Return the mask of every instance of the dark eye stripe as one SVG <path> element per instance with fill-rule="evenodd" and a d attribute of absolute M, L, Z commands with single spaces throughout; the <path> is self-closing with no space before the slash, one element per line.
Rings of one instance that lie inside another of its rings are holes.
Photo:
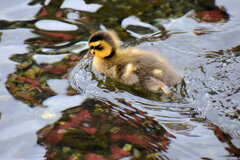
<path fill-rule="evenodd" d="M 104 48 L 100 46 L 102 45 L 100 44 L 96 46 L 91 46 L 90 49 L 101 50 Z"/>
<path fill-rule="evenodd" d="M 94 47 L 96 48 L 94 49 L 98 50 L 102 50 L 104 48 L 100 46 L 102 45 L 99 45 Z"/>

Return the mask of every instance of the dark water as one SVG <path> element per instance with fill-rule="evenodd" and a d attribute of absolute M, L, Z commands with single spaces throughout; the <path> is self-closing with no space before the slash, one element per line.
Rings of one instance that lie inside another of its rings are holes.
<path fill-rule="evenodd" d="M 7 2 L 2 0 L 0 4 L 0 51 L 1 55 L 0 80 L 0 127 L 0 159 L 50 159 L 177 159 L 239 159 L 240 155 L 240 73 L 239 68 L 240 64 L 240 28 L 239 7 L 240 3 L 236 0 L 198 1 L 165 1 L 155 0 L 146 2 L 134 0 L 126 1 L 62 0 L 58 1 L 52 0 L 47 1 L 35 0 L 15 0 Z M 142 49 L 154 51 L 167 58 L 184 76 L 184 83 L 172 88 L 177 98 L 173 101 L 160 93 L 153 93 L 123 85 L 100 74 L 93 70 L 91 66 L 91 58 L 87 59 L 82 58 L 87 50 L 87 39 L 92 32 L 104 28 L 113 29 L 118 33 L 124 47 L 135 46 Z"/>

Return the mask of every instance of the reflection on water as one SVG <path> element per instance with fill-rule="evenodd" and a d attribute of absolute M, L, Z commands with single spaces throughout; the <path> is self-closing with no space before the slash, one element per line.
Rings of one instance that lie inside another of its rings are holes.
<path fill-rule="evenodd" d="M 0 157 L 6 159 L 43 159 L 44 154 L 49 159 L 88 159 L 131 159 L 196 159 L 238 159 L 240 146 L 239 109 L 239 74 L 237 69 L 239 65 L 239 34 L 239 1 L 211 0 L 180 1 L 154 0 L 145 2 L 134 0 L 127 1 L 123 0 L 108 1 L 82 0 L 77 1 L 69 0 L 50 0 L 46 1 L 34 0 L 24 0 L 20 2 L 16 0 L 10 2 L 0 1 L 0 41 L 1 58 L 0 69 L 0 110 L 1 114 L 0 125 L 2 129 L 0 133 Z M 91 68 L 91 59 L 82 59 L 87 49 L 87 39 L 92 32 L 106 28 L 113 29 L 119 34 L 124 46 L 136 45 L 140 48 L 160 52 L 174 64 L 185 76 L 184 83 L 172 89 L 176 96 L 175 100 L 169 99 L 160 93 L 153 93 L 123 85 L 99 74 Z M 72 88 L 67 82 L 70 73 Z M 40 145 L 36 145 L 36 140 Z"/>
<path fill-rule="evenodd" d="M 168 150 L 168 145 L 170 141 L 169 137 L 174 138 L 172 134 L 167 133 L 165 129 L 150 117 L 146 116 L 145 113 L 138 109 L 131 106 L 132 105 L 123 101 L 125 100 L 119 99 L 125 105 L 130 109 L 120 107 L 113 104 L 88 98 L 82 105 L 63 111 L 62 118 L 58 120 L 55 124 L 44 128 L 38 132 L 39 139 L 38 143 L 44 145 L 47 149 L 46 157 L 50 159 L 51 158 L 58 159 L 62 158 L 66 159 L 73 157 L 76 159 L 92 159 L 100 157 L 103 159 L 118 159 L 124 157 L 131 157 L 137 159 L 151 159 L 159 157 L 159 158 L 168 159 L 164 155 L 164 151 Z"/>

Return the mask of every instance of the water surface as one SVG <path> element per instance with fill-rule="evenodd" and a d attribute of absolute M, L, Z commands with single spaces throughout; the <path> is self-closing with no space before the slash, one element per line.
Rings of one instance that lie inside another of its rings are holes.
<path fill-rule="evenodd" d="M 144 2 L 132 0 L 128 1 L 111 1 L 75 0 L 45 1 L 15 0 L 10 2 L 0 1 L 0 49 L 1 53 L 0 74 L 0 127 L 0 155 L 1 159 L 54 159 L 61 157 L 65 159 L 101 159 L 105 158 L 118 159 L 215 159 L 240 159 L 240 126 L 239 121 L 240 105 L 239 92 L 240 84 L 239 61 L 240 40 L 239 33 L 239 4 L 238 0 L 196 1 L 182 1 L 178 2 L 162 1 L 154 1 Z M 142 49 L 153 51 L 168 59 L 184 76 L 184 83 L 172 88 L 178 99 L 174 101 L 159 93 L 153 93 L 123 85 L 96 72 L 91 66 L 91 58 L 87 59 L 82 58 L 87 50 L 87 40 L 90 34 L 98 29 L 114 29 L 119 35 L 124 47 L 135 46 Z M 68 82 L 69 74 L 72 88 Z"/>

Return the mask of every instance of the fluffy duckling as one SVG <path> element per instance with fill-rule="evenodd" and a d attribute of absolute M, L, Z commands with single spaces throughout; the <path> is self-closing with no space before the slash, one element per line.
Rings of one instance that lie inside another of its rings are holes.
<path fill-rule="evenodd" d="M 89 52 L 94 55 L 93 62 L 93 67 L 98 71 L 103 74 L 123 83 L 129 85 L 133 85 L 144 88 L 151 91 L 157 91 L 161 89 L 167 96 L 170 96 L 171 94 L 169 86 L 173 86 L 181 82 L 182 77 L 167 61 L 151 52 L 147 51 L 140 50 L 135 48 L 131 48 L 123 49 L 119 47 L 117 35 L 112 31 L 98 31 L 91 36 L 88 41 L 89 45 Z"/>

